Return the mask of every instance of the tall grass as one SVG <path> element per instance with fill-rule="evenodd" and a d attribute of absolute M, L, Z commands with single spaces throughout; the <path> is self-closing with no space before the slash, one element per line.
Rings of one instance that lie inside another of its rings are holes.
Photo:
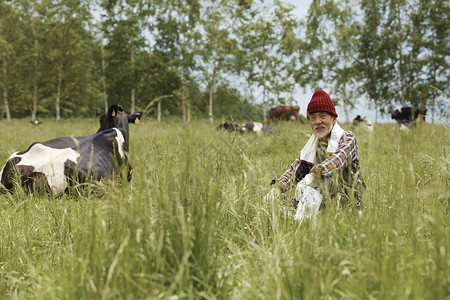
<path fill-rule="evenodd" d="M 364 207 L 362 219 L 352 208 L 339 208 L 331 203 L 321 210 L 316 221 L 299 223 L 279 212 L 282 202 L 266 203 L 262 198 L 270 189 L 268 183 L 279 176 L 295 158 L 310 134 L 309 126 L 281 122 L 273 134 L 260 136 L 235 134 L 216 130 L 206 121 L 195 121 L 188 125 L 143 120 L 140 126 L 131 126 L 131 152 L 134 168 L 132 183 L 107 182 L 57 197 L 41 194 L 28 193 L 20 189 L 0 195 L 0 294 L 7 298 L 28 299 L 140 299 L 144 298 L 181 299 L 336 299 L 448 299 L 450 294 L 449 249 L 449 145 L 450 135 L 448 126 L 426 124 L 408 132 L 400 132 L 394 124 L 377 125 L 373 134 L 356 127 L 362 170 L 368 188 L 363 195 Z M 4 162 L 14 150 L 24 150 L 34 141 L 43 141 L 60 136 L 83 136 L 97 131 L 97 121 L 74 120 L 55 123 L 50 120 L 36 127 L 16 121 L 1 123 L 0 161 Z"/>

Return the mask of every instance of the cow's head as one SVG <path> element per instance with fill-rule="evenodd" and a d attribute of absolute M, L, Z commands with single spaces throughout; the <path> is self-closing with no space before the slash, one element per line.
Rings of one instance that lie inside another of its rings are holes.
<path fill-rule="evenodd" d="M 121 131 L 124 137 L 126 150 L 128 150 L 129 140 L 129 128 L 128 123 L 139 124 L 139 121 L 142 116 L 142 112 L 136 112 L 128 115 L 120 105 L 113 105 L 109 107 L 107 114 L 103 114 L 100 118 L 100 127 L 97 132 L 105 131 L 112 128 L 116 128 Z"/>
<path fill-rule="evenodd" d="M 401 113 L 401 109 L 398 109 L 391 111 L 391 119 L 398 119 Z"/>

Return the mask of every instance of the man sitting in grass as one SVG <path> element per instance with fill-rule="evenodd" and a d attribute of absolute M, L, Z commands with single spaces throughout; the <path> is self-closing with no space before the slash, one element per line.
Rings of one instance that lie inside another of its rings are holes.
<path fill-rule="evenodd" d="M 324 196 L 342 203 L 348 202 L 353 203 L 360 209 L 360 199 L 359 190 L 366 188 L 360 172 L 357 142 L 354 133 L 350 131 L 344 131 L 339 125 L 336 120 L 338 116 L 333 103 L 328 94 L 324 91 L 319 90 L 314 93 L 307 107 L 307 118 L 314 133 L 301 151 L 297 158 L 278 180 L 274 180 L 271 184 L 277 184 L 266 197 L 266 199 L 273 199 L 296 183 L 295 197 L 297 209 L 294 219 L 301 220 L 305 217 L 310 218 L 316 214 L 322 202 Z"/>

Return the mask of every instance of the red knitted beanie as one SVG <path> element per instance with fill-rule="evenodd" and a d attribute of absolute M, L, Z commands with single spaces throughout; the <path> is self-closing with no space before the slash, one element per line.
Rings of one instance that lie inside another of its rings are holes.
<path fill-rule="evenodd" d="M 308 105 L 307 110 L 307 116 L 308 120 L 311 113 L 320 112 L 326 112 L 332 115 L 337 118 L 338 116 L 336 112 L 335 107 L 332 101 L 329 96 L 326 92 L 322 90 L 317 90 L 319 91 L 315 91 Z"/>

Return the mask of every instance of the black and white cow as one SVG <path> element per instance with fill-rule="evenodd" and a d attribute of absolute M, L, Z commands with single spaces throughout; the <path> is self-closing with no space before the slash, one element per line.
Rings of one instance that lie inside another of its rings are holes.
<path fill-rule="evenodd" d="M 253 132 L 257 134 L 264 133 L 269 133 L 269 134 L 273 132 L 274 128 L 273 126 L 266 126 L 261 123 L 257 122 L 249 122 L 251 123 L 247 123 L 245 127 L 249 132 Z"/>
<path fill-rule="evenodd" d="M 264 127 L 262 123 L 258 122 L 250 122 L 248 123 L 247 123 L 241 127 L 241 132 L 250 132 L 257 133 L 257 134 L 261 133 Z"/>
<path fill-rule="evenodd" d="M 361 124 L 362 123 L 366 122 L 367 118 L 366 120 L 366 117 L 361 118 L 360 114 L 359 116 L 358 114 L 353 120 L 353 125 L 357 126 Z"/>
<path fill-rule="evenodd" d="M 361 118 L 360 114 L 359 116 L 358 114 L 357 117 L 353 119 L 353 120 L 352 124 L 355 126 L 361 127 L 366 129 L 371 132 L 373 132 L 374 128 L 374 125 L 372 121 L 367 119 L 366 117 Z"/>
<path fill-rule="evenodd" d="M 428 110 L 424 108 L 408 107 L 402 107 L 400 108 L 395 110 L 391 112 L 391 118 L 395 120 L 399 124 L 404 125 L 408 127 L 411 127 L 420 118 L 423 121 L 425 121 L 425 116 L 427 111 Z"/>
<path fill-rule="evenodd" d="M 272 133 L 274 128 L 273 126 L 264 126 L 262 123 L 258 122 L 250 122 L 243 124 L 234 124 L 229 122 L 225 122 L 217 127 L 217 129 L 224 129 L 229 131 L 240 132 L 240 133 L 251 132 L 258 134 L 262 132 L 268 133 Z"/>
<path fill-rule="evenodd" d="M 228 131 L 239 132 L 244 125 L 242 124 L 234 124 L 230 122 L 227 121 L 222 124 L 221 124 L 216 128 L 219 129 L 224 129 Z"/>
<path fill-rule="evenodd" d="M 129 150 L 129 123 L 139 124 L 142 113 L 126 114 L 120 105 L 112 105 L 105 114 L 100 117 L 100 128 L 95 134 L 84 137 L 62 137 L 41 143 L 37 142 L 32 144 L 26 151 L 17 152 L 11 155 L 0 173 L 0 181 L 4 188 L 11 190 L 14 186 L 14 180 L 19 179 L 21 184 L 32 189 L 49 191 L 55 194 L 63 193 L 73 181 L 81 183 L 89 181 L 94 181 L 109 177 L 119 172 L 122 166 L 127 167 L 127 179 L 131 181 L 131 163 L 128 156 Z"/>

